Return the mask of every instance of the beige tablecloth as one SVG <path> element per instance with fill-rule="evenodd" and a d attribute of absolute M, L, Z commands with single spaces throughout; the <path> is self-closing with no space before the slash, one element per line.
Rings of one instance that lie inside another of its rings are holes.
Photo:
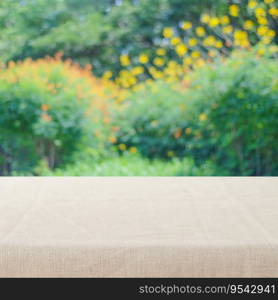
<path fill-rule="evenodd" d="M 253 178 L 193 177 L 189 178 L 145 177 L 52 177 L 44 178 L 0 178 L 0 277 L 236 277 L 278 277 L 278 178 Z"/>

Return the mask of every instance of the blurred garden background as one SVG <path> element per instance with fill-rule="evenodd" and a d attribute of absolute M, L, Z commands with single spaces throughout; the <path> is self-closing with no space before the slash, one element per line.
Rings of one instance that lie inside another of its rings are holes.
<path fill-rule="evenodd" d="M 265 176 L 278 175 L 278 2 L 273 0 L 49 0 L 1 0 L 0 5 L 0 175 L 65 175 L 80 176 L 85 175 L 110 176 L 244 176 Z"/>

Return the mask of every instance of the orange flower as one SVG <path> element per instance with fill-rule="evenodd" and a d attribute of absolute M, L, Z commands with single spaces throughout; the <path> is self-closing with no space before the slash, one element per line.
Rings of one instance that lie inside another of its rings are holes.
<path fill-rule="evenodd" d="M 117 142 L 117 140 L 114 136 L 110 136 L 109 139 L 109 141 L 113 144 Z"/>
<path fill-rule="evenodd" d="M 120 130 L 121 129 L 117 126 L 113 126 L 112 129 L 113 132 L 116 132 Z"/>
<path fill-rule="evenodd" d="M 41 119 L 46 122 L 50 122 L 52 119 L 52 117 L 46 113 L 42 113 L 44 114 L 41 114 Z"/>
<path fill-rule="evenodd" d="M 182 131 L 181 129 L 177 129 L 174 134 L 174 137 L 177 139 L 181 137 Z"/>
<path fill-rule="evenodd" d="M 48 111 L 49 109 L 49 105 L 45 104 L 42 104 L 41 107 L 42 111 Z"/>

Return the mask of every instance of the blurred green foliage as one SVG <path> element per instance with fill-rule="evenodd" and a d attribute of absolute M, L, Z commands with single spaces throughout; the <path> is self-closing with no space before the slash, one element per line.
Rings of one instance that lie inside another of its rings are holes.
<path fill-rule="evenodd" d="M 212 163 L 207 162 L 201 166 L 196 166 L 193 159 L 189 158 L 186 158 L 182 160 L 178 159 L 174 159 L 166 162 L 158 159 L 150 160 L 139 155 L 127 153 L 119 157 L 115 155 L 92 164 L 92 161 L 79 161 L 73 164 L 68 165 L 64 168 L 58 168 L 54 170 L 50 170 L 46 165 L 40 165 L 37 169 L 39 175 L 44 176 L 204 176 L 215 175 L 215 169 Z M 33 175 L 29 173 L 20 173 L 14 172 L 13 175 Z"/>
<path fill-rule="evenodd" d="M 277 175 L 278 171 L 278 100 L 278 68 L 273 59 L 267 56 L 261 57 L 254 53 L 236 52 L 224 63 L 219 61 L 214 64 L 206 66 L 194 74 L 191 87 L 186 94 L 188 105 L 187 119 L 194 126 L 193 137 L 188 143 L 189 152 L 194 158 L 196 162 L 202 164 L 204 160 L 209 160 L 226 171 L 226 175 Z"/>
<path fill-rule="evenodd" d="M 278 175 L 278 108 L 277 29 L 277 10 L 275 1 L 218 0 L 1 0 L 0 8 L 0 175 L 166 175 Z M 186 19 L 191 29 L 182 28 Z"/>
<path fill-rule="evenodd" d="M 208 160 L 219 166 L 218 174 L 233 175 L 273 175 L 278 173 L 278 141 L 277 137 L 278 119 L 278 107 L 277 103 L 278 95 L 278 68 L 271 57 L 260 57 L 253 52 L 236 52 L 225 62 L 220 60 L 205 66 L 193 72 L 190 87 L 178 90 L 170 85 L 160 82 L 148 86 L 142 91 L 133 94 L 126 103 L 121 113 L 115 117 L 121 128 L 118 134 L 118 143 L 122 143 L 130 147 L 135 146 L 142 155 L 151 158 L 157 157 L 164 158 L 192 156 L 199 167 Z"/>
<path fill-rule="evenodd" d="M 88 109 L 93 104 L 93 100 L 96 95 L 91 92 L 92 86 L 97 83 L 83 75 L 79 69 L 73 65 L 66 64 L 59 60 L 49 59 L 34 62 L 27 60 L 20 64 L 10 63 L 6 69 L 2 69 L 0 75 L 0 174 L 7 175 L 13 171 L 30 172 L 36 173 L 36 169 L 39 164 L 45 164 L 52 169 L 69 161 L 74 153 L 78 150 L 84 151 L 88 144 L 96 149 L 98 139 L 94 139 L 93 130 L 99 130 L 103 117 L 101 111 L 95 107 L 92 113 Z M 94 119 L 94 123 L 89 121 L 89 117 Z M 90 143 L 86 138 L 90 134 Z"/>
<path fill-rule="evenodd" d="M 70 57 L 82 64 L 92 63 L 96 74 L 102 74 L 104 70 L 110 69 L 114 71 L 120 71 L 119 58 L 120 54 L 126 51 L 133 55 L 137 54 L 143 49 L 154 51 L 164 26 L 175 26 L 185 19 L 198 23 L 200 11 L 217 10 L 223 10 L 227 5 L 227 1 L 221 0 L 139 0 L 135 1 L 127 0 L 118 1 L 106 0 L 14 0 L 1 0 L 0 5 L 0 60 L 4 61 L 13 60 L 19 60 L 28 57 L 38 58 L 47 55 L 53 55 L 57 52 L 63 50 L 66 57 Z"/>
<path fill-rule="evenodd" d="M 158 158 L 183 157 L 186 155 L 186 139 L 184 131 L 188 122 L 185 115 L 185 99 L 184 92 L 176 89 L 174 85 L 168 84 L 162 81 L 158 81 L 152 84 L 149 84 L 142 90 L 132 94 L 128 100 L 124 103 L 123 108 L 120 112 L 114 116 L 115 123 L 120 125 L 120 129 L 117 133 L 117 139 L 119 144 L 123 143 L 129 147 L 135 146 L 140 153 L 147 157 L 151 158 L 160 157 Z"/>

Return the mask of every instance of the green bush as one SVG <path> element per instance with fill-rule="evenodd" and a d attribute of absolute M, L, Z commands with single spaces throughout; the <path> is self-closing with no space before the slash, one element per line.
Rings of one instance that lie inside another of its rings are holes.
<path fill-rule="evenodd" d="M 132 94 L 124 104 L 123 109 L 120 114 L 115 116 L 116 121 L 120 128 L 117 134 L 117 140 L 119 145 L 124 144 L 127 148 L 132 147 L 136 147 L 141 154 L 150 158 L 156 158 L 182 157 L 186 155 L 186 136 L 184 133 L 188 123 L 185 117 L 185 112 L 184 97 L 182 93 L 171 84 L 160 81 L 148 84 L 141 90 Z"/>
<path fill-rule="evenodd" d="M 221 169 L 220 173 L 227 175 L 278 175 L 278 138 L 277 134 L 278 124 L 278 72 L 277 63 L 274 58 L 259 55 L 253 52 L 235 52 L 229 59 L 206 66 L 193 74 L 190 88 L 186 94 L 187 108 L 187 120 L 195 126 L 187 145 L 190 153 L 198 164 L 208 159 Z"/>
<path fill-rule="evenodd" d="M 0 61 L 6 61 L 23 59 L 27 57 L 38 58 L 47 55 L 53 55 L 58 51 L 63 50 L 67 56 L 82 64 L 90 63 L 94 64 L 94 72 L 99 75 L 108 69 L 117 72 L 121 69 L 118 58 L 124 50 L 131 51 L 132 55 L 137 55 L 142 48 L 149 51 L 154 52 L 157 47 L 157 38 L 161 33 L 164 26 L 175 26 L 185 18 L 195 22 L 199 20 L 200 11 L 222 11 L 227 5 L 226 0 L 143 0 L 137 1 L 125 0 L 121 1 L 107 0 L 29 0 L 25 1 L 11 0 L 0 0 Z"/>
<path fill-rule="evenodd" d="M 120 156 L 113 154 L 101 160 L 96 161 L 82 160 L 60 169 L 58 168 L 52 171 L 45 167 L 41 166 L 41 170 L 40 175 L 45 176 L 204 176 L 213 175 L 215 171 L 211 163 L 207 162 L 200 167 L 197 167 L 192 159 L 186 158 L 182 160 L 178 159 L 172 159 L 171 161 L 167 161 L 156 159 L 150 160 L 137 154 L 124 153 L 124 155 Z"/>
<path fill-rule="evenodd" d="M 277 138 L 278 118 L 278 70 L 274 59 L 267 55 L 261 56 L 255 51 L 235 52 L 230 58 L 205 65 L 190 74 L 188 87 L 183 88 L 160 81 L 149 85 L 142 90 L 133 94 L 124 105 L 123 109 L 120 115 L 120 129 L 117 137 L 119 145 L 124 144 L 127 148 L 136 147 L 141 154 L 150 158 L 193 157 L 197 166 L 201 166 L 208 160 L 215 164 L 216 175 L 278 175 L 278 142 Z"/>
<path fill-rule="evenodd" d="M 98 127 L 100 123 L 97 118 L 101 119 L 100 110 L 94 109 L 93 120 L 94 128 L 85 113 L 89 116 L 89 108 L 95 97 L 93 90 L 96 83 L 90 73 L 68 62 L 64 63 L 60 60 L 48 58 L 36 61 L 27 60 L 18 64 L 10 63 L 7 67 L 3 67 L 0 72 L 0 174 L 9 174 L 14 171 L 21 172 L 35 172 L 37 166 L 46 162 L 49 168 L 54 168 L 69 161 L 75 152 L 82 147 L 83 142 L 89 133 L 93 137 L 93 129 Z"/>

